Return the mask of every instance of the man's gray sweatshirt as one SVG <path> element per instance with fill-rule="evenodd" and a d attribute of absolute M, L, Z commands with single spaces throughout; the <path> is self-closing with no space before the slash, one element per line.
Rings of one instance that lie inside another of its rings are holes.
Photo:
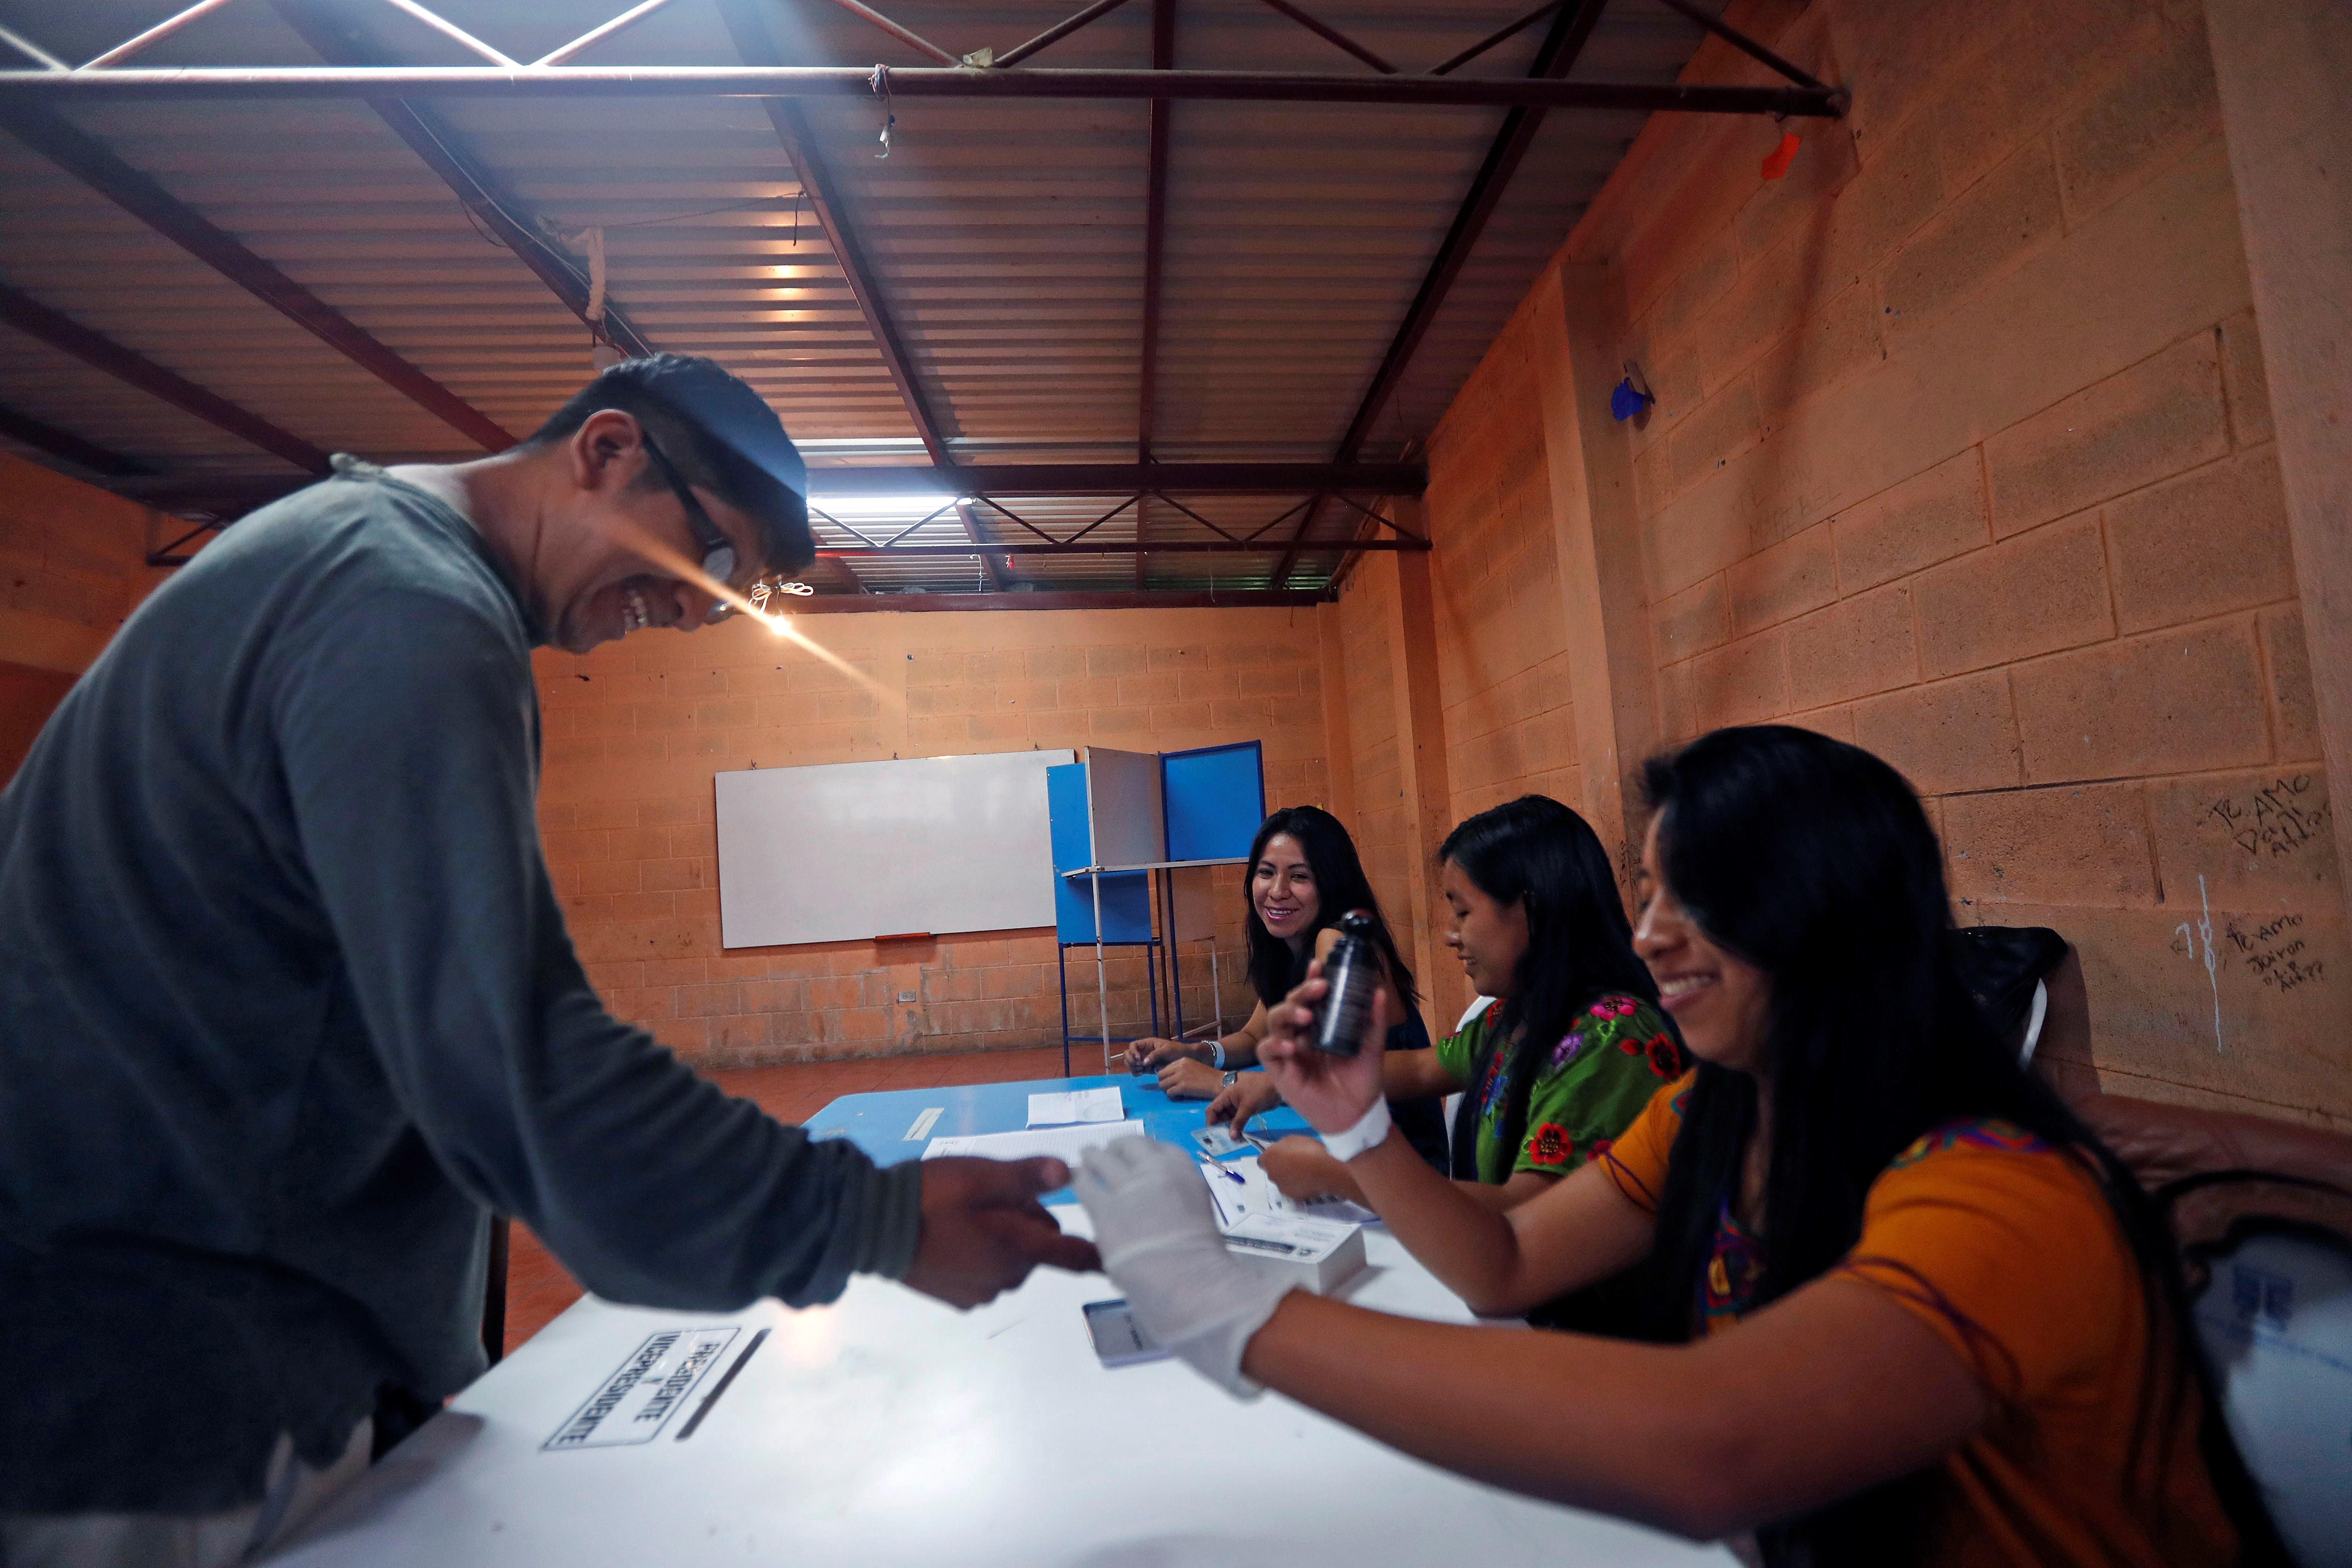
<path fill-rule="evenodd" d="M 277 1433 L 323 1464 L 388 1385 L 431 1404 L 476 1376 L 488 1211 L 525 1221 L 590 1291 L 625 1303 L 726 1310 L 771 1294 L 797 1304 L 832 1300 L 856 1270 L 902 1276 L 918 1242 L 918 1167 L 879 1171 L 847 1142 L 816 1142 L 721 1092 L 600 1005 L 568 942 L 537 837 L 538 715 L 524 605 L 469 522 L 435 497 L 342 458 L 336 477 L 241 521 L 140 607 L 60 706 L 0 801 L 0 1332 L 10 1394 L 0 1419 L 0 1513 L 206 1510 L 255 1500 Z"/>

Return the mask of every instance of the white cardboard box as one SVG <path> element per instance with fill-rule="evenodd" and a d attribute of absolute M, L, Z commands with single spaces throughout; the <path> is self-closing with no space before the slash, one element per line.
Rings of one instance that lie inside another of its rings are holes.
<path fill-rule="evenodd" d="M 1316 1294 L 1327 1294 L 1345 1283 L 1366 1267 L 1366 1251 L 1360 1226 L 1294 1215 L 1271 1213 L 1249 1215 L 1225 1230 L 1224 1238 L 1229 1252 Z"/>

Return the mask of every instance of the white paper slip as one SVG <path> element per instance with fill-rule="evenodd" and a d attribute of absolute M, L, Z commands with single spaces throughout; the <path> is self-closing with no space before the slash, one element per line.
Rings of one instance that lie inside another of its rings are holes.
<path fill-rule="evenodd" d="M 1246 1217 L 1262 1215 L 1293 1215 L 1351 1225 L 1379 1222 L 1375 1212 L 1348 1200 L 1336 1198 L 1305 1204 L 1284 1196 L 1266 1175 L 1255 1155 L 1198 1166 L 1209 1185 L 1218 1213 L 1221 1227 L 1228 1229 Z"/>
<path fill-rule="evenodd" d="M 944 1110 L 945 1107 L 929 1107 L 922 1110 L 902 1136 L 902 1141 L 919 1141 L 928 1137 Z"/>
<path fill-rule="evenodd" d="M 1086 1152 L 1123 1137 L 1144 1135 L 1143 1123 L 1139 1120 L 1108 1123 L 1093 1123 L 1013 1131 L 935 1138 L 925 1149 L 922 1159 L 965 1156 L 1011 1160 L 1052 1155 L 1074 1165 Z"/>
<path fill-rule="evenodd" d="M 1125 1113 L 1119 1089 L 1114 1086 L 1075 1091 L 1033 1093 L 1028 1096 L 1027 1126 L 1032 1129 L 1076 1124 L 1121 1121 Z"/>
<path fill-rule="evenodd" d="M 1332 1197 L 1303 1202 L 1284 1197 L 1276 1193 L 1285 1212 L 1325 1221 L 1358 1226 L 1380 1223 L 1380 1217 L 1374 1211 L 1345 1198 Z"/>

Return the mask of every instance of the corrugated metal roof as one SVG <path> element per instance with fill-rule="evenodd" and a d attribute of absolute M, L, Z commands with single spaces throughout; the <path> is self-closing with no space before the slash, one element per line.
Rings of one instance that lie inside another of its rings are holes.
<path fill-rule="evenodd" d="M 1136 454 L 1150 110 L 1141 101 L 898 100 L 889 158 L 877 158 L 879 103 L 808 99 L 800 104 L 956 456 L 964 462 L 1130 460 Z M 1319 461 L 1330 459 L 1503 119 L 1503 110 L 1234 102 L 1173 104 L 1155 457 L 1165 461 Z M 585 268 L 583 229 L 603 227 L 612 302 L 654 346 L 717 357 L 767 395 L 815 463 L 922 460 L 916 431 L 761 104 L 746 99 L 447 100 L 432 107 L 456 143 Z M 509 430 L 524 435 L 589 373 L 588 331 L 365 104 L 345 101 L 89 103 L 67 118 Z M 457 458 L 479 451 L 467 437 L 11 137 L 0 136 L 0 281 L 321 447 L 394 458 Z M 1641 115 L 1553 110 L 1361 452 L 1392 458 L 1423 438 L 1641 126 Z M 184 479 L 289 473 L 284 462 L 49 348 L 0 327 L 0 404 Z M 1411 72 L 1427 68 L 1522 15 L 1528 0 L 1315 0 L 1315 15 Z M 1179 68 L 1360 70 L 1327 41 L 1251 0 L 1182 0 L 1175 37 Z M 1018 559 L 1009 577 L 1048 586 L 1265 586 L 1283 556 L 1296 517 L 1246 556 L 1127 556 Z M 1612 0 L 1572 75 L 1588 80 L 1672 81 L 1701 35 L 1652 0 Z M 244 0 L 155 47 L 139 64 L 313 65 L 319 58 L 267 0 Z M 1079 9 L 1079 0 L 884 0 L 884 11 L 950 51 L 1010 47 Z M 69 61 L 87 59 L 176 10 L 167 0 L 0 1 L 0 20 Z M 533 59 L 619 11 L 619 0 L 449 0 L 440 14 L 519 59 Z M 916 52 L 823 0 L 762 7 L 788 64 L 922 64 Z M 712 0 L 677 0 L 576 63 L 732 64 L 738 58 Z M 1137 67 L 1150 62 L 1150 3 L 1137 0 L 1053 46 L 1035 65 Z M 340 0 L 383 57 L 416 64 L 477 64 L 462 48 L 387 6 Z M 856 562 L 869 586 L 949 591 L 979 584 L 973 561 Z M 1215 537 L 1175 505 L 1151 497 L 1088 536 L 1162 539 Z M 1122 498 L 1003 500 L 1055 536 L 1075 532 Z M 1175 499 L 1239 537 L 1300 497 Z M 1524 75 L 1544 28 L 1538 23 L 1465 69 L 1475 76 Z M 1316 538 L 1345 540 L 1361 519 L 1336 503 L 1319 510 Z M 1339 564 L 1332 550 L 1302 557 L 1293 584 L 1311 586 Z M 990 537 L 1031 537 L 984 507 L 976 512 Z M 962 540 L 952 511 L 917 537 Z"/>

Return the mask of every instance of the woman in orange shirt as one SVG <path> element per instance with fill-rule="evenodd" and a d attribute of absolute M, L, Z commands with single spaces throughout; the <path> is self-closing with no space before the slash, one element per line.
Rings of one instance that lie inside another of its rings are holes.
<path fill-rule="evenodd" d="M 1640 1340 L 1501 1333 L 1393 1318 L 1287 1289 L 1228 1258 L 1181 1153 L 1132 1139 L 1091 1154 L 1076 1181 L 1108 1270 L 1154 1338 L 1237 1394 L 1267 1384 L 1430 1461 L 1509 1488 L 1708 1539 L 1749 1531 L 1769 1563 L 2204 1564 L 2285 1561 L 2198 1361 L 2171 1238 L 2125 1167 L 2002 1046 L 1959 985 L 1946 952 L 1949 915 L 1937 843 L 1910 787 L 1878 758 L 1805 731 L 1765 727 L 1717 731 L 1645 771 L 1654 815 L 1643 852 L 1636 943 L 1699 1067 L 1661 1091 L 1610 1152 L 1516 1210 L 1494 1214 L 1457 1194 L 1381 1125 L 1377 1016 L 1357 1058 L 1327 1057 L 1307 1047 L 1319 978 L 1273 1009 L 1262 1058 L 1408 1247 L 1480 1312 L 1507 1313 L 1636 1268 L 1648 1301 Z"/>

